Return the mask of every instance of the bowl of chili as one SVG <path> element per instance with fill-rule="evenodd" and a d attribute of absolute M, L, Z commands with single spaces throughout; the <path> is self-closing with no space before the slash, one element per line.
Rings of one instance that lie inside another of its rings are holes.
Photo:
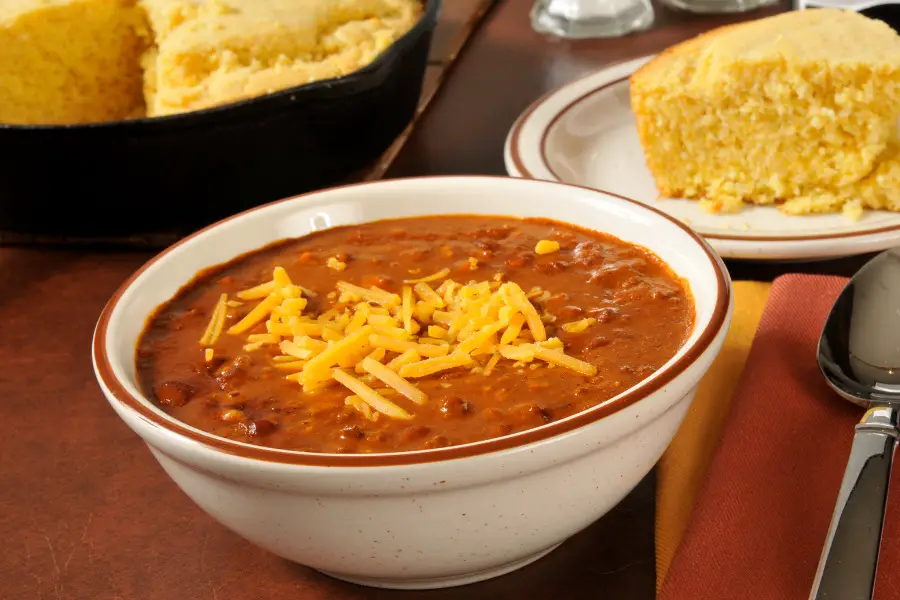
<path fill-rule="evenodd" d="M 100 317 L 93 341 L 94 368 L 101 388 L 117 415 L 144 440 L 170 477 L 206 512 L 235 533 L 277 555 L 351 582 L 389 588 L 431 588 L 461 585 L 503 574 L 536 560 L 609 511 L 649 472 L 674 436 L 701 379 L 722 346 L 732 311 L 731 283 L 722 262 L 695 232 L 652 208 L 598 191 L 552 182 L 478 176 L 401 179 L 345 186 L 276 202 L 226 219 L 177 243 L 147 263 L 117 290 Z"/>

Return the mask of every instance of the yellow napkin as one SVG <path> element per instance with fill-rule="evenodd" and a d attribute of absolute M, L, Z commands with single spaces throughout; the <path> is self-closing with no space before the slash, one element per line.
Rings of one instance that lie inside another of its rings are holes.
<path fill-rule="evenodd" d="M 679 431 L 659 463 L 657 473 L 656 546 L 657 591 L 661 585 L 689 520 L 697 492 L 719 440 L 720 432 L 769 294 L 771 283 L 741 281 L 734 284 L 734 316 L 723 349 L 700 384 L 695 398 Z"/>

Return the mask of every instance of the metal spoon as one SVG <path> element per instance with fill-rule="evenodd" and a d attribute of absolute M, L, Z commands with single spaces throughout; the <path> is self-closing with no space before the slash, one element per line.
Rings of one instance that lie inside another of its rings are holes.
<path fill-rule="evenodd" d="M 829 385 L 842 397 L 867 409 L 862 419 L 856 426 L 850 455 L 810 596 L 810 600 L 870 600 L 873 594 L 892 462 L 898 436 L 898 408 L 900 404 L 900 249 L 893 249 L 877 255 L 857 273 L 839 296 L 824 326 L 818 349 L 818 364 Z"/>

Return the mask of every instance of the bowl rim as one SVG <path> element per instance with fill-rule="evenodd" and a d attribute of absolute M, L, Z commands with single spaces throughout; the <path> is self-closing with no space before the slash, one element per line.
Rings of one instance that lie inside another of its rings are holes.
<path fill-rule="evenodd" d="M 207 119 L 236 118 L 243 112 L 249 110 L 265 110 L 267 104 L 273 104 L 287 98 L 292 102 L 292 97 L 300 93 L 309 94 L 340 91 L 345 87 L 358 85 L 388 66 L 423 34 L 435 29 L 444 0 L 421 0 L 423 8 L 420 18 L 408 31 L 394 41 L 369 63 L 361 68 L 341 76 L 306 83 L 278 90 L 258 96 L 240 99 L 224 104 L 178 113 L 149 117 L 69 124 L 30 124 L 0 123 L 0 131 L 75 131 L 106 130 L 127 127 L 177 126 L 197 123 Z"/>
<path fill-rule="evenodd" d="M 278 464 L 320 467 L 367 467 L 412 465 L 472 457 L 521 447 L 560 436 L 587 426 L 627 408 L 662 388 L 687 370 L 712 344 L 727 321 L 732 292 L 729 275 L 723 261 L 702 237 L 684 224 L 659 210 L 628 198 L 583 186 L 538 179 L 523 179 L 492 175 L 433 175 L 360 182 L 313 191 L 254 207 L 221 220 L 182 238 L 147 261 L 118 287 L 101 312 L 93 334 L 92 351 L 95 375 L 110 402 L 114 400 L 152 427 L 156 427 L 213 451 L 242 458 Z M 706 254 L 716 278 L 717 298 L 709 321 L 697 338 L 680 358 L 654 373 L 655 377 L 645 379 L 611 399 L 562 420 L 512 434 L 457 446 L 418 451 L 371 454 L 331 454 L 281 449 L 242 443 L 195 429 L 171 417 L 164 417 L 151 410 L 126 389 L 115 373 L 108 355 L 106 340 L 112 314 L 122 296 L 150 267 L 173 250 L 191 242 L 208 231 L 263 209 L 340 189 L 369 186 L 401 181 L 436 181 L 453 179 L 470 179 L 531 181 L 589 191 L 593 194 L 610 196 L 656 214 L 685 232 Z"/>

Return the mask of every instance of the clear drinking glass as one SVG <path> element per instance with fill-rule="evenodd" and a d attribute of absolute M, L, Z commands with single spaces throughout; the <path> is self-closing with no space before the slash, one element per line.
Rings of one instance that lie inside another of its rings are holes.
<path fill-rule="evenodd" d="M 532 8 L 531 17 L 532 26 L 536 31 L 562 38 L 601 38 L 618 37 L 649 28 L 654 21 L 654 12 L 650 0 L 536 0 Z"/>
<path fill-rule="evenodd" d="M 660 0 L 665 4 L 674 8 L 695 13 L 706 14 L 729 13 L 741 13 L 778 3 L 778 0 Z"/>

